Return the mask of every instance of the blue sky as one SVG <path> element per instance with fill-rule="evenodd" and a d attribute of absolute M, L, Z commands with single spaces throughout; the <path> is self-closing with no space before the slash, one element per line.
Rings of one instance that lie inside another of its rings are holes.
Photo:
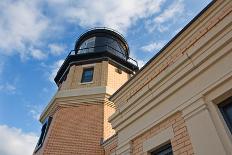
<path fill-rule="evenodd" d="M 46 106 L 57 89 L 53 79 L 59 67 L 68 54 L 74 47 L 74 43 L 78 36 L 90 28 L 95 27 L 109 27 L 118 31 L 123 34 L 128 42 L 131 52 L 131 57 L 135 58 L 139 63 L 140 67 L 145 63 L 153 56 L 176 34 L 195 16 L 211 1 L 209 0 L 116 0 L 106 0 L 92 1 L 88 0 L 82 1 L 51 0 L 47 1 L 43 0 L 23 0 L 19 1 L 15 0 L 0 0 L 0 67 L 0 154 L 9 155 L 24 155 L 31 154 L 40 133 L 41 126 L 38 120 L 39 115 L 45 106 Z"/>

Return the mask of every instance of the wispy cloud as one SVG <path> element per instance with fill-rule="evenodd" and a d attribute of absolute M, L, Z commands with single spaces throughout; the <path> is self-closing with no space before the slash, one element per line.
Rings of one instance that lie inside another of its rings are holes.
<path fill-rule="evenodd" d="M 65 51 L 65 46 L 63 45 L 58 44 L 54 43 L 50 44 L 48 46 L 50 50 L 50 53 L 53 55 L 57 56 L 61 54 Z"/>
<path fill-rule="evenodd" d="M 164 46 L 166 42 L 164 41 L 160 41 L 158 42 L 154 42 L 147 45 L 141 47 L 142 50 L 146 52 L 155 52 L 159 50 Z"/>
<path fill-rule="evenodd" d="M 162 12 L 158 15 L 151 19 L 147 20 L 145 24 L 147 29 L 150 32 L 154 32 L 152 31 L 157 30 L 161 32 L 167 31 L 169 28 L 169 26 L 165 23 L 170 22 L 174 22 L 178 20 L 183 13 L 185 9 L 184 5 L 183 0 L 176 0 Z"/>
<path fill-rule="evenodd" d="M 14 94 L 16 91 L 16 86 L 12 84 L 8 83 L 4 83 L 6 84 L 0 84 L 0 91 L 11 94 Z"/>
<path fill-rule="evenodd" d="M 184 10 L 184 6 L 182 0 L 179 0 L 175 1 L 166 9 L 158 16 L 153 20 L 157 23 L 163 23 L 168 21 L 172 19 L 174 18 L 172 17 L 177 17 L 176 15 L 183 13 Z"/>
<path fill-rule="evenodd" d="M 26 106 L 28 110 L 28 115 L 32 117 L 34 120 L 38 121 L 40 117 L 41 111 L 42 113 L 42 107 L 43 109 L 42 105 L 29 104 Z"/>
<path fill-rule="evenodd" d="M 47 56 L 48 55 L 44 53 L 46 52 L 41 51 L 40 49 L 36 49 L 32 48 L 31 50 L 30 48 L 31 54 L 31 56 L 36 59 L 41 60 L 45 59 Z"/>

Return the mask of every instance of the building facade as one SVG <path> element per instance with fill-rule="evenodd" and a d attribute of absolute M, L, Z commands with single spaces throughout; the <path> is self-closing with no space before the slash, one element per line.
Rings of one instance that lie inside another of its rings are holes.
<path fill-rule="evenodd" d="M 140 70 L 129 60 L 129 47 L 122 36 L 110 30 L 104 31 L 117 41 L 121 52 L 111 55 L 99 54 L 95 57 L 88 55 L 97 52 L 88 47 L 95 36 L 95 44 L 101 35 L 96 34 L 96 30 L 88 32 L 79 38 L 75 48 L 76 58 L 66 59 L 55 79 L 59 89 L 54 97 L 42 114 L 40 120 L 43 124 L 41 136 L 35 150 L 34 154 L 72 154 L 127 155 L 131 154 L 140 155 L 189 155 L 193 154 L 200 155 L 232 155 L 232 43 L 232 0 L 219 0 L 212 2 L 198 15 Z M 112 49 L 107 52 L 112 54 Z M 83 54 L 88 56 L 82 58 Z M 101 47 L 100 51 L 104 51 Z"/>

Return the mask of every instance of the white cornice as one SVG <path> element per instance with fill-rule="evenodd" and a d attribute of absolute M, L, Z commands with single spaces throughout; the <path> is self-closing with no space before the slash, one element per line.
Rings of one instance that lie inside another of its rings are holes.
<path fill-rule="evenodd" d="M 113 107 L 114 106 L 112 102 L 108 101 L 108 99 L 107 98 L 115 92 L 110 88 L 108 87 L 92 87 L 90 88 L 84 88 L 65 90 L 57 91 L 56 93 L 51 100 L 42 113 L 40 117 L 40 120 L 42 123 L 45 118 L 46 118 L 50 111 L 54 110 L 57 102 L 55 102 L 59 100 L 59 101 L 63 106 L 64 104 L 65 103 L 61 101 L 64 100 L 70 105 L 77 105 L 77 103 L 78 101 L 82 103 L 90 103 L 94 104 L 96 101 L 103 102 L 107 102 L 105 103 Z"/>

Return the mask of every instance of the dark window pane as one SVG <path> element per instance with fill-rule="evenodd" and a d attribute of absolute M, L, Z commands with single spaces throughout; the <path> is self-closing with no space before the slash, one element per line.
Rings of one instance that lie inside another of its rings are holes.
<path fill-rule="evenodd" d="M 47 127 L 47 123 L 45 123 L 42 127 L 40 136 L 37 146 L 38 144 L 38 146 L 42 144 L 45 133 Z"/>
<path fill-rule="evenodd" d="M 88 68 L 83 70 L 82 78 L 81 82 L 83 83 L 87 82 L 91 82 L 93 79 L 93 68 Z"/>
<path fill-rule="evenodd" d="M 44 124 L 43 125 L 41 129 L 41 133 L 37 144 L 36 149 L 37 150 L 41 147 L 44 141 L 49 128 L 52 118 L 53 117 L 48 117 Z"/>
<path fill-rule="evenodd" d="M 226 123 L 227 123 L 228 127 L 232 134 L 232 97 L 229 98 L 223 102 L 219 105 L 220 110 L 224 118 Z"/>
<path fill-rule="evenodd" d="M 168 144 L 152 152 L 151 151 L 151 155 L 173 155 L 172 148 L 171 144 Z"/>
<path fill-rule="evenodd" d="M 98 46 L 106 46 L 107 44 L 107 37 L 96 37 L 96 40 L 95 45 Z"/>
<path fill-rule="evenodd" d="M 122 42 L 118 40 L 118 39 L 111 36 L 107 36 L 99 35 L 100 36 L 95 36 L 88 39 L 83 42 L 80 46 L 78 52 L 80 54 L 95 52 L 103 52 L 107 51 L 111 53 L 124 59 L 126 59 L 125 53 L 126 55 L 126 49 Z"/>
<path fill-rule="evenodd" d="M 83 42 L 80 47 L 79 53 L 86 53 L 93 52 L 94 51 L 95 41 L 96 37 L 91 37 L 93 38 L 90 38 Z"/>

